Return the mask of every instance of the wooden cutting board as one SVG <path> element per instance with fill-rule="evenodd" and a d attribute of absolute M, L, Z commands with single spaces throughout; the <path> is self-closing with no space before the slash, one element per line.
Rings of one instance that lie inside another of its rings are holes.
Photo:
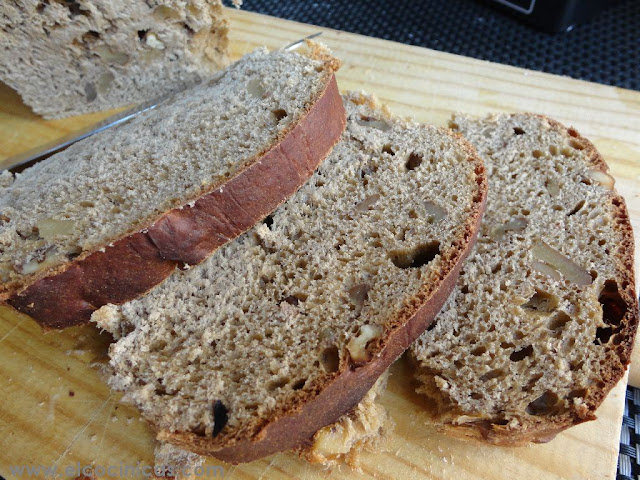
<path fill-rule="evenodd" d="M 609 163 L 619 191 L 626 197 L 639 245 L 640 212 L 640 93 L 549 75 L 365 37 L 324 29 L 323 39 L 345 63 L 337 78 L 342 89 L 364 89 L 379 96 L 394 112 L 443 126 L 452 111 L 459 110 L 479 115 L 492 111 L 532 111 L 547 114 L 571 125 L 593 141 Z M 0 408 L 0 474 L 8 479 L 19 478 L 11 472 L 11 465 L 36 464 L 63 467 L 76 464 L 117 465 L 153 464 L 153 434 L 133 408 L 125 405 L 100 380 L 99 366 L 106 361 L 108 338 L 89 326 L 45 334 L 27 317 L 0 306 L 0 382 L 4 388 Z M 420 398 L 413 393 L 409 372 L 403 360 L 393 365 L 390 384 L 381 401 L 389 410 L 396 427 L 382 445 L 383 453 L 363 453 L 360 473 L 345 468 L 329 472 L 300 460 L 293 453 L 281 453 L 250 464 L 235 467 L 210 459 L 207 466 L 221 465 L 228 479 L 302 478 L 499 479 L 614 479 L 624 395 L 624 382 L 617 385 L 598 412 L 599 420 L 566 431 L 549 444 L 509 449 L 481 446 L 448 438 L 430 429 L 420 410 Z M 0 162 L 15 154 L 95 122 L 113 112 L 109 112 L 47 122 L 33 115 L 12 90 L 0 84 Z M 276 48 L 321 29 L 241 11 L 228 10 L 232 23 L 232 51 L 234 59 L 260 45 Z M 632 369 L 632 377 L 640 379 L 640 373 Z"/>

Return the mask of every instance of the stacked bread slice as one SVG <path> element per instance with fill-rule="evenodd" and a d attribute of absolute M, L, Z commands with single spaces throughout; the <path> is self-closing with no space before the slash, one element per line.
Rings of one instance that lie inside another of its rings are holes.
<path fill-rule="evenodd" d="M 433 326 L 410 349 L 420 384 L 418 390 L 429 398 L 428 412 L 435 423 L 454 435 L 476 438 L 499 445 L 516 445 L 548 441 L 563 429 L 595 418 L 595 412 L 611 388 L 621 379 L 629 362 L 638 320 L 638 304 L 634 285 L 632 232 L 624 200 L 615 192 L 613 178 L 607 174 L 607 165 L 591 143 L 573 130 L 545 117 L 528 114 L 503 115 L 474 119 L 458 114 L 450 125 L 473 143 L 485 160 L 490 177 L 487 209 L 477 245 L 465 265 L 452 294 Z"/>
<path fill-rule="evenodd" d="M 87 322 L 95 309 L 108 303 L 121 303 L 145 293 L 178 268 L 199 263 L 215 250 L 253 226 L 302 185 L 339 139 L 345 124 L 344 110 L 333 74 L 340 63 L 319 46 L 312 46 L 304 56 L 293 52 L 258 50 L 203 84 L 179 94 L 125 124 L 90 137 L 15 176 L 3 171 L 0 189 L 0 298 L 34 318 L 44 326 L 57 328 Z"/>
<path fill-rule="evenodd" d="M 355 93 L 345 99 L 348 121 L 342 138 L 308 183 L 260 224 L 197 267 L 176 273 L 144 297 L 119 306 L 106 306 L 94 313 L 93 319 L 117 338 L 110 350 L 113 388 L 123 391 L 157 430 L 159 438 L 199 453 L 234 462 L 248 461 L 308 442 L 317 431 L 354 408 L 388 366 L 424 331 L 444 302 L 454 284 L 462 262 L 473 243 L 484 205 L 486 182 L 483 165 L 467 142 L 441 129 L 395 119 L 371 99 Z"/>

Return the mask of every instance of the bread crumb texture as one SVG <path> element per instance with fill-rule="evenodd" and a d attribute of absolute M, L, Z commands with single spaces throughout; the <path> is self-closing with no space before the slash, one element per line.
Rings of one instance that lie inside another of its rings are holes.
<path fill-rule="evenodd" d="M 220 0 L 153 0 L 149 1 L 135 0 L 13 0 L 0 5 L 0 79 L 15 89 L 35 112 L 47 118 L 56 118 L 113 108 L 152 99 L 197 83 L 228 64 L 228 23 Z"/>
<path fill-rule="evenodd" d="M 455 289 L 430 330 L 424 333 L 410 350 L 418 366 L 419 391 L 427 396 L 433 420 L 453 433 L 480 438 L 490 442 L 509 445 L 550 440 L 560 429 L 595 418 L 594 412 L 628 365 L 637 323 L 637 307 L 633 271 L 633 237 L 624 201 L 613 189 L 613 178 L 606 173 L 607 167 L 593 145 L 575 131 L 546 118 L 530 114 L 493 115 L 481 120 L 455 115 L 450 126 L 465 135 L 485 159 L 489 178 L 488 202 L 480 236 L 472 254 L 466 262 Z"/>
<path fill-rule="evenodd" d="M 305 186 L 258 226 L 221 249 L 197 267 L 176 273 L 144 297 L 120 306 L 103 307 L 92 319 L 119 338 L 109 349 L 114 373 L 110 384 L 132 402 L 157 429 L 170 432 L 191 432 L 208 437 L 209 453 L 241 439 L 253 438 L 270 422 L 316 397 L 328 382 L 379 355 L 389 334 L 399 328 L 431 297 L 469 242 L 479 214 L 486 184 L 481 162 L 466 142 L 442 129 L 393 118 L 371 98 L 355 92 L 344 98 L 349 120 L 341 141 Z"/>
<path fill-rule="evenodd" d="M 94 135 L 14 176 L 5 170 L 0 178 L 0 298 L 98 250 L 104 249 L 117 240 L 148 227 L 164 213 L 174 208 L 186 208 L 203 195 L 214 190 L 255 162 L 303 119 L 325 89 L 333 74 L 335 60 L 328 55 L 319 60 L 295 53 L 258 49 L 207 81 L 175 96 L 124 124 Z"/>

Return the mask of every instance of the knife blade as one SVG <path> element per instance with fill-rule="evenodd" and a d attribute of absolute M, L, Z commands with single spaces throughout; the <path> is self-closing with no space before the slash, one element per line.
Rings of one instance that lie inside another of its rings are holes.
<path fill-rule="evenodd" d="M 106 130 L 115 126 L 123 124 L 141 114 L 148 111 L 152 110 L 172 96 L 179 92 L 175 91 L 142 103 L 111 116 L 95 124 L 50 142 L 4 160 L 3 163 L 10 165 L 0 169 L 0 171 L 8 170 L 12 173 L 18 173 L 40 161 L 45 159 L 56 153 L 62 151 L 77 142 L 95 134 Z M 281 50 L 292 51 L 300 47 L 306 41 L 320 36 L 324 32 L 317 32 L 293 42 L 281 48 Z"/>

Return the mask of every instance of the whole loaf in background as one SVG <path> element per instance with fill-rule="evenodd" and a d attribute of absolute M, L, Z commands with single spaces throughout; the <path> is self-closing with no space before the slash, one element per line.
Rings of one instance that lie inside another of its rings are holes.
<path fill-rule="evenodd" d="M 228 23 L 220 0 L 155 1 L 94 0 L 11 0 L 0 4 L 0 80 L 14 88 L 34 111 L 47 119 L 58 118 L 119 107 L 142 102 L 191 85 L 228 65 Z"/>

